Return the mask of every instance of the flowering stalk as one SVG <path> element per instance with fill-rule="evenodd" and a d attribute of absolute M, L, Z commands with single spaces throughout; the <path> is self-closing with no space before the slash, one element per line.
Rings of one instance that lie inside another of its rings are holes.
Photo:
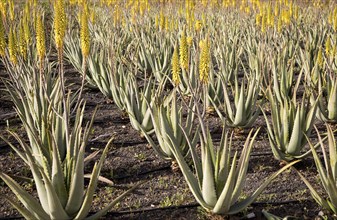
<path fill-rule="evenodd" d="M 82 66 L 83 75 L 82 77 L 82 81 L 79 94 L 78 97 L 78 104 L 81 99 L 81 97 L 85 81 L 86 75 L 86 61 L 89 54 L 90 48 L 90 37 L 88 23 L 88 17 L 89 11 L 87 6 L 84 2 L 83 5 L 82 12 L 80 18 L 80 38 L 82 55 L 83 59 Z M 77 103 L 76 106 L 77 108 Z"/>
<path fill-rule="evenodd" d="M 210 70 L 210 61 L 211 63 L 210 56 L 210 46 L 208 38 L 207 38 L 204 40 L 200 41 L 200 52 L 199 71 L 199 77 L 201 82 L 205 84 L 209 83 L 208 82 L 208 78 Z"/>
<path fill-rule="evenodd" d="M 180 59 L 180 63 L 182 70 L 186 71 L 187 72 L 189 68 L 189 62 L 188 49 L 187 38 L 184 30 L 183 32 L 180 39 L 180 46 L 179 51 Z"/>
<path fill-rule="evenodd" d="M 17 55 L 16 40 L 11 26 L 9 33 L 8 42 L 9 57 L 11 62 L 15 65 L 17 64 Z"/>
<path fill-rule="evenodd" d="M 179 77 L 180 72 L 179 57 L 178 51 L 178 47 L 176 43 L 174 50 L 174 52 L 172 58 L 172 80 L 175 86 L 179 85 L 180 81 L 180 75 Z"/>
<path fill-rule="evenodd" d="M 45 57 L 46 51 L 45 43 L 45 39 L 44 24 L 41 16 L 38 16 L 37 20 L 36 31 L 36 43 L 37 51 L 39 59 L 40 65 L 40 75 L 42 74 L 43 66 L 43 61 Z"/>
<path fill-rule="evenodd" d="M 56 0 L 54 4 L 54 32 L 55 44 L 58 52 L 58 56 L 59 70 L 61 84 L 63 105 L 65 118 L 65 131 L 67 140 L 66 141 L 68 144 L 69 140 L 69 112 L 67 112 L 69 109 L 69 103 L 67 103 L 66 98 L 64 73 L 63 62 L 63 40 L 65 35 L 66 25 L 66 17 L 64 4 L 64 0 Z"/>

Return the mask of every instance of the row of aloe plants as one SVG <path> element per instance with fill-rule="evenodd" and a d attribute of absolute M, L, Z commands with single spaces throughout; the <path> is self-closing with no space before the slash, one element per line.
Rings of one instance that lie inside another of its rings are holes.
<path fill-rule="evenodd" d="M 103 152 L 100 162 L 95 167 L 85 196 L 75 201 L 72 196 L 76 190 L 84 191 L 83 178 L 84 150 L 90 125 L 85 129 L 83 138 L 81 126 L 84 110 L 81 99 L 83 84 L 76 97 L 66 92 L 63 69 L 63 53 L 71 64 L 79 71 L 90 86 L 97 87 L 123 111 L 129 115 L 131 125 L 143 134 L 159 155 L 166 159 L 177 161 L 196 200 L 206 209 L 214 213 L 234 214 L 242 210 L 255 200 L 265 187 L 280 173 L 308 154 L 302 152 L 314 125 L 315 117 L 330 123 L 336 123 L 336 80 L 333 76 L 334 60 L 319 47 L 314 48 L 316 42 L 333 41 L 311 30 L 300 29 L 295 22 L 289 29 L 296 35 L 306 33 L 310 36 L 305 43 L 291 39 L 291 34 L 274 33 L 264 36 L 253 27 L 238 28 L 233 24 L 226 23 L 228 38 L 222 37 L 215 21 L 209 18 L 209 28 L 189 33 L 185 28 L 173 32 L 154 31 L 153 17 L 147 17 L 137 26 L 131 23 L 127 27 L 111 30 L 109 21 L 106 17 L 93 23 L 88 23 L 88 5 L 80 5 L 81 16 L 70 16 L 68 22 L 75 27 L 80 23 L 80 30 L 65 29 L 63 1 L 56 1 L 53 8 L 54 14 L 55 45 L 57 51 L 59 76 L 53 75 L 39 44 L 41 37 L 36 29 L 37 59 L 31 59 L 26 67 L 19 56 L 15 61 L 10 46 L 4 60 L 11 79 L 5 82 L 30 140 L 28 146 L 14 133 L 24 150 L 23 154 L 9 143 L 31 167 L 42 201 L 40 206 L 26 193 L 8 175 L 0 174 L 18 196 L 25 195 L 21 201 L 25 210 L 8 197 L 10 202 L 26 217 L 44 218 L 48 215 L 52 218 L 82 218 L 87 215 L 102 163 L 107 150 Z M 257 132 L 253 136 L 251 131 L 237 163 L 237 152 L 231 160 L 231 139 L 224 128 L 219 150 L 215 151 L 205 120 L 206 113 L 215 110 L 226 126 L 244 128 L 252 126 L 259 115 L 261 108 L 267 122 L 269 140 L 275 157 L 280 160 L 293 161 L 268 178 L 251 197 L 238 201 L 246 179 L 249 157 Z M 333 193 L 327 203 L 313 190 L 314 197 L 325 207 L 335 212 L 333 188 L 335 184 L 326 189 Z M 300 104 L 296 97 L 303 78 L 306 89 Z M 272 124 L 269 124 L 264 108 L 270 103 Z M 107 212 L 124 194 L 99 213 L 94 217 Z M 74 128 L 70 133 L 69 117 L 76 117 Z M 335 141 L 329 128 L 329 143 L 331 150 Z M 323 185 L 334 179 L 330 174 L 322 179 Z M 270 40 L 275 40 L 280 46 L 264 46 Z M 188 159 L 192 159 L 194 171 L 188 165 Z M 201 159 L 196 151 L 200 143 Z M 75 179 L 82 186 L 75 189 Z M 156 135 L 158 143 L 154 142 L 151 133 Z M 183 115 L 183 106 L 187 111 L 187 119 Z M 313 153 L 320 170 L 324 170 Z M 93 40 L 89 46 L 89 35 Z M 277 57 L 272 53 L 278 49 Z M 174 85 L 173 91 L 166 90 Z M 199 125 L 194 129 L 196 119 Z M 238 76 L 244 72 L 243 79 Z M 178 106 L 178 99 L 183 104 Z M 34 45 L 29 51 L 35 50 Z M 315 146 L 310 150 L 315 152 Z M 38 69 L 35 62 L 40 64 Z"/>

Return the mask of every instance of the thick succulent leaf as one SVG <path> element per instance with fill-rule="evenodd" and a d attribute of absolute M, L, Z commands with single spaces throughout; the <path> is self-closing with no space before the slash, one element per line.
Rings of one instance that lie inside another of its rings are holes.
<path fill-rule="evenodd" d="M 84 162 L 85 144 L 82 144 L 78 155 L 76 159 L 76 163 L 74 168 L 71 172 L 71 180 L 69 190 L 69 196 L 66 207 L 65 208 L 67 212 L 68 213 L 72 216 L 73 214 L 77 213 L 80 208 L 81 207 L 83 202 L 84 184 Z"/>
<path fill-rule="evenodd" d="M 168 155 L 166 150 L 161 147 L 163 146 L 159 144 L 159 145 L 156 144 L 151 137 L 141 125 L 136 121 L 135 123 L 137 124 L 142 132 L 142 133 L 147 140 L 148 142 L 151 146 L 156 152 L 159 156 L 166 160 L 170 160 L 173 159 L 169 156 Z M 162 128 L 157 127 L 156 129 L 156 133 L 157 132 Z M 158 139 L 163 137 L 159 136 Z M 157 126 L 159 125 L 154 125 Z M 155 122 L 154 124 L 156 124 Z"/>
<path fill-rule="evenodd" d="M 245 102 L 244 85 L 241 85 L 241 88 L 239 97 L 238 102 L 236 108 L 236 113 L 235 118 L 233 124 L 236 125 L 240 125 L 245 122 L 246 111 L 245 106 Z"/>
<path fill-rule="evenodd" d="M 202 142 L 202 146 L 204 149 L 204 155 L 202 155 L 203 159 L 202 164 L 203 173 L 202 186 L 202 195 L 204 199 L 204 200 L 208 205 L 213 206 L 216 204 L 217 198 L 215 186 L 216 186 L 215 182 L 214 171 L 214 164 L 211 155 L 209 143 L 205 143 L 204 147 Z"/>
<path fill-rule="evenodd" d="M 264 216 L 267 220 L 287 220 L 285 219 L 281 219 L 283 218 L 274 215 L 264 210 L 262 210 L 262 212 Z"/>
<path fill-rule="evenodd" d="M 236 183 L 235 175 L 236 171 L 237 152 L 236 152 L 232 160 L 231 168 L 227 179 L 224 187 L 215 205 L 216 206 L 213 206 L 212 212 L 216 214 L 225 214 L 228 212 L 233 201 L 231 200 L 234 187 Z"/>
<path fill-rule="evenodd" d="M 195 171 L 196 173 L 199 188 L 201 189 L 202 185 L 203 174 L 202 171 L 202 165 L 197 153 L 196 150 L 197 143 L 199 139 L 199 126 L 198 126 L 194 137 L 192 141 L 188 138 L 186 131 L 180 126 L 185 137 L 188 145 L 189 147 L 193 162 Z M 179 151 L 176 152 L 179 153 L 182 155 L 183 154 Z M 175 156 L 175 157 L 177 161 L 176 153 Z M 185 160 L 184 162 L 186 163 Z"/>
<path fill-rule="evenodd" d="M 41 172 L 42 176 L 43 176 L 43 180 L 45 184 L 47 197 L 48 201 L 49 209 L 49 217 L 52 219 L 70 219 L 70 217 L 65 210 L 60 201 L 56 193 L 54 188 L 47 175 L 43 172 Z"/>
<path fill-rule="evenodd" d="M 0 172 L 0 177 L 10 188 L 20 201 L 26 208 L 30 213 L 36 213 L 37 217 L 44 219 L 46 219 L 50 218 L 48 214 L 46 213 L 42 207 L 35 199 L 35 198 L 28 193 L 15 181 L 10 177 L 4 173 Z"/>
<path fill-rule="evenodd" d="M 47 213 L 49 212 L 49 209 L 47 197 L 45 186 L 42 180 L 42 178 L 37 164 L 36 163 L 36 157 L 33 157 L 31 150 L 27 144 L 15 133 L 11 133 L 19 143 L 22 147 L 24 150 L 27 161 L 25 161 L 29 166 L 31 169 L 36 186 L 36 187 L 40 201 L 44 211 Z M 38 160 L 41 161 L 41 159 Z"/>
<path fill-rule="evenodd" d="M 114 139 L 110 139 L 102 154 L 98 163 L 95 163 L 90 180 L 89 185 L 82 204 L 81 203 L 81 207 L 76 216 L 75 219 L 84 219 L 88 214 L 90 210 L 93 199 L 94 193 L 97 186 L 99 175 L 105 159 L 109 150 L 109 148 L 113 140 Z"/>
<path fill-rule="evenodd" d="M 66 188 L 65 183 L 62 166 L 60 157 L 58 149 L 56 146 L 56 142 L 54 139 L 53 150 L 52 167 L 52 171 L 51 180 L 57 194 L 63 207 L 65 207 L 68 198 L 68 194 Z"/>
<path fill-rule="evenodd" d="M 336 141 L 334 137 L 333 132 L 331 128 L 331 126 L 327 126 L 328 134 L 328 138 L 329 156 L 329 166 L 330 164 L 332 174 L 334 179 L 336 180 L 337 178 L 337 146 Z"/>
<path fill-rule="evenodd" d="M 40 216 L 36 213 L 32 213 L 27 209 L 23 207 L 18 203 L 11 198 L 4 195 L 0 196 L 4 198 L 18 211 L 25 219 L 39 219 L 43 220 L 43 217 Z"/>
<path fill-rule="evenodd" d="M 192 156 L 197 172 L 197 179 L 194 174 L 186 162 L 183 155 L 181 154 L 180 150 L 175 149 L 171 149 L 179 166 L 192 193 L 200 205 L 205 208 L 209 210 L 213 208 L 207 204 L 204 200 L 202 194 L 202 187 L 201 189 L 202 183 L 201 184 L 202 178 L 202 171 L 201 164 L 199 159 L 196 155 L 195 149 L 192 147 L 190 141 L 188 141 L 189 146 L 192 153 Z M 193 158 L 194 154 L 195 158 Z"/>
<path fill-rule="evenodd" d="M 301 109 L 299 108 L 298 107 L 295 118 L 294 123 L 293 129 L 291 135 L 287 149 L 287 153 L 294 156 L 298 154 L 302 148 L 301 139 L 301 138 L 303 134 L 303 130 L 302 125 L 301 127 L 302 121 L 300 121 L 305 119 L 303 117 L 302 119 L 300 113 Z"/>
<path fill-rule="evenodd" d="M 237 201 L 245 184 L 246 180 L 246 175 L 248 168 L 250 155 L 256 137 L 259 132 L 260 128 L 255 132 L 255 133 L 251 140 L 251 138 L 253 131 L 254 130 L 251 130 L 247 138 L 242 151 L 241 154 L 240 159 L 237 166 L 237 171 L 235 179 L 236 182 L 235 187 L 232 193 L 232 204 Z"/>
<path fill-rule="evenodd" d="M 223 84 L 224 91 L 223 89 L 224 95 L 224 103 L 223 108 L 226 114 L 227 120 L 229 120 L 233 122 L 234 122 L 235 118 L 232 110 L 231 103 L 228 93 L 227 89 L 227 85 L 224 81 Z"/>
<path fill-rule="evenodd" d="M 220 143 L 220 148 L 218 151 L 216 162 L 215 174 L 216 183 L 217 195 L 220 195 L 227 180 L 230 168 L 229 169 L 230 163 L 230 156 L 232 140 L 232 135 L 230 138 L 230 143 L 228 143 L 228 132 L 225 132 L 225 129 L 223 129 L 222 135 Z"/>
<path fill-rule="evenodd" d="M 337 120 L 337 80 L 336 76 L 332 83 L 332 87 L 331 89 L 329 98 L 328 103 L 327 110 L 328 108 L 328 118 L 332 120 Z"/>

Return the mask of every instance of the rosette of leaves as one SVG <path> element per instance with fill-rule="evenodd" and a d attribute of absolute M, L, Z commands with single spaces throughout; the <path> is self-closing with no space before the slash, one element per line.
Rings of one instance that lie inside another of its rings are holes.
<path fill-rule="evenodd" d="M 188 154 L 189 150 L 187 139 L 191 141 L 190 145 L 194 148 L 196 147 L 199 136 L 197 130 L 193 130 L 193 122 L 195 117 L 194 112 L 195 108 L 194 107 L 193 100 L 191 99 L 187 108 L 187 116 L 185 121 L 183 122 L 184 115 L 182 107 L 178 107 L 177 103 L 176 88 L 172 93 L 172 94 L 166 97 L 162 102 L 160 97 L 154 97 L 154 103 L 152 107 L 150 107 L 151 111 L 151 115 L 152 123 L 154 127 L 154 133 L 158 141 L 157 145 L 151 137 L 151 136 L 140 127 L 149 143 L 158 154 L 158 155 L 167 160 L 175 160 L 174 156 L 171 150 L 173 148 L 179 148 L 181 152 L 184 157 Z"/>
<path fill-rule="evenodd" d="M 121 96 L 122 99 L 126 108 L 126 112 L 128 113 L 131 125 L 136 130 L 141 132 L 141 131 L 145 132 L 149 134 L 153 132 L 153 125 L 151 117 L 151 108 L 153 105 L 153 101 L 152 97 L 161 94 L 161 89 L 160 85 L 157 89 L 152 77 L 143 80 L 144 84 L 140 85 L 137 81 L 135 76 L 130 76 L 127 84 L 125 90 L 122 91 Z"/>
<path fill-rule="evenodd" d="M 321 79 L 319 79 L 318 84 L 318 90 L 319 94 L 318 99 L 318 105 L 317 118 L 324 122 L 331 123 L 337 123 L 337 76 L 334 74 L 326 74 L 325 86 L 321 84 L 323 84 L 323 83 Z M 311 95 L 312 100 L 315 99 Z"/>
<path fill-rule="evenodd" d="M 253 77 L 249 77 L 247 84 L 245 78 L 241 81 L 241 85 L 239 87 L 239 81 L 236 74 L 234 82 L 234 85 L 230 84 L 228 85 L 226 80 L 223 78 L 221 78 L 222 82 L 223 94 L 223 103 L 220 103 L 220 105 L 216 105 L 215 100 L 211 100 L 215 109 L 220 117 L 228 127 L 237 127 L 241 128 L 250 127 L 254 123 L 260 112 L 259 106 L 263 104 L 263 100 L 259 100 L 260 86 L 258 81 Z M 234 104 L 231 100 L 231 94 L 234 98 Z M 222 109 L 225 115 L 224 117 L 221 111 Z"/>
<path fill-rule="evenodd" d="M 224 214 L 231 215 L 242 211 L 249 206 L 268 185 L 274 179 L 282 172 L 296 162 L 292 162 L 279 170 L 266 179 L 254 193 L 244 199 L 240 199 L 246 180 L 246 175 L 249 162 L 249 158 L 254 141 L 257 135 L 258 131 L 253 135 L 253 130 L 250 132 L 242 149 L 241 157 L 237 151 L 232 156 L 231 152 L 232 144 L 232 137 L 228 139 L 228 133 L 224 129 L 218 150 L 215 150 L 211 136 L 208 130 L 205 132 L 206 137 L 200 134 L 201 150 L 201 155 L 199 158 L 195 148 L 190 144 L 190 149 L 193 161 L 194 171 L 189 167 L 182 154 L 180 149 L 172 147 L 172 151 L 189 187 L 197 201 L 203 208 L 210 212 L 217 214 Z"/>
<path fill-rule="evenodd" d="M 120 110 L 124 111 L 126 107 L 124 102 L 121 97 L 122 91 L 126 89 L 129 82 L 129 75 L 125 69 L 126 68 L 121 62 L 120 58 L 115 54 L 109 53 L 108 49 L 101 49 L 100 52 L 97 48 L 100 44 L 95 44 L 92 49 L 96 52 L 90 55 L 87 60 L 88 68 L 88 73 L 87 80 L 97 87 L 105 96 L 114 101 L 114 102 Z"/>
<path fill-rule="evenodd" d="M 278 51 L 276 58 L 271 58 L 271 72 L 273 80 L 273 86 L 276 96 L 279 100 L 286 99 L 289 97 L 293 97 L 296 93 L 298 89 L 300 82 L 303 78 L 301 76 L 303 72 L 302 70 L 300 74 L 297 79 L 296 83 L 294 83 L 295 69 L 294 71 L 295 65 L 295 54 L 294 50 L 296 50 L 297 46 L 294 46 L 291 42 L 286 45 L 282 49 Z"/>
<path fill-rule="evenodd" d="M 228 133 L 223 129 L 220 145 L 215 147 L 209 130 L 204 121 L 204 113 L 201 113 L 199 108 L 196 103 L 197 97 L 197 93 L 193 91 L 192 96 L 194 103 L 195 113 L 198 119 L 200 128 L 199 133 L 201 152 L 200 157 L 197 152 L 197 148 L 191 144 L 192 140 L 188 139 L 188 136 L 184 133 L 190 148 L 190 152 L 193 164 L 193 169 L 189 166 L 180 148 L 174 147 L 171 150 L 180 168 L 189 187 L 198 203 L 205 209 L 210 212 L 217 214 L 226 214 L 228 215 L 237 213 L 247 208 L 268 185 L 271 181 L 297 161 L 288 164 L 267 178 L 253 194 L 244 199 L 240 199 L 246 180 L 246 176 L 248 167 L 250 154 L 256 137 L 258 133 L 259 129 L 253 134 L 253 130 L 251 130 L 244 144 L 240 157 L 238 157 L 238 151 L 233 156 L 231 152 L 232 146 L 232 136 L 228 139 Z"/>
<path fill-rule="evenodd" d="M 144 31 L 140 31 L 140 33 L 136 32 L 135 35 L 141 40 L 138 44 L 138 65 L 141 71 L 148 73 L 152 76 L 160 83 L 168 74 L 170 69 L 171 60 L 173 52 L 173 46 L 170 39 L 170 36 L 162 36 L 162 33 L 158 33 L 154 34 L 152 33 L 147 33 Z"/>
<path fill-rule="evenodd" d="M 300 103 L 298 103 L 293 99 L 282 99 L 281 101 L 276 98 L 276 95 L 269 92 L 268 95 L 271 108 L 271 123 L 269 122 L 264 110 L 263 112 L 267 125 L 267 130 L 270 143 L 275 159 L 289 161 L 302 158 L 310 154 L 310 150 L 304 153 L 302 151 L 307 141 L 306 136 L 310 135 L 315 120 L 315 116 L 317 108 L 317 101 L 310 106 L 309 98 L 304 94 Z"/>
<path fill-rule="evenodd" d="M 214 52 L 215 64 L 215 68 L 219 69 L 219 74 L 223 76 L 226 80 L 230 82 L 234 80 L 234 76 L 237 74 L 239 66 L 240 57 L 243 51 L 243 49 L 241 45 L 240 46 L 239 35 L 238 33 L 232 33 L 230 34 L 234 35 L 229 38 L 220 35 L 218 39 L 218 41 L 214 42 Z M 231 31 L 235 32 L 235 29 L 231 29 Z"/>
<path fill-rule="evenodd" d="M 7 196 L 1 195 L 27 219 L 85 219 L 89 213 L 102 166 L 112 140 L 109 141 L 102 154 L 99 161 L 95 163 L 90 179 L 89 185 L 86 188 L 84 182 L 85 150 L 93 120 L 82 128 L 85 105 L 79 105 L 76 114 L 73 130 L 68 133 L 64 131 L 64 136 L 66 136 L 65 148 L 67 149 L 65 157 L 61 159 L 60 151 L 63 147 L 58 146 L 57 136 L 54 129 L 55 124 L 52 123 L 49 131 L 52 135 L 48 143 L 50 152 L 50 162 L 42 153 L 38 154 L 34 153 L 31 146 L 27 144 L 15 133 L 9 132 L 18 142 L 22 149 L 21 150 L 2 137 L 18 154 L 29 167 L 32 173 L 37 192 L 37 198 L 33 197 L 27 191 L 8 175 L 0 171 L 0 177 L 10 188 L 22 204 Z M 135 188 L 135 186 L 112 201 L 103 209 L 88 218 L 89 219 L 99 218 L 106 213 L 118 202 Z M 41 152 L 45 146 L 42 146 L 42 137 L 36 132 L 34 132 L 34 139 L 39 143 L 38 147 Z M 64 117 L 61 123 L 67 123 Z M 28 122 L 23 121 L 24 124 Z"/>

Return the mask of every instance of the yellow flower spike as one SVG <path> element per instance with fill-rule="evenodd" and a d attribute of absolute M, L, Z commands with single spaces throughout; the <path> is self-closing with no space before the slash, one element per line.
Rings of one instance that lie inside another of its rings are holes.
<path fill-rule="evenodd" d="M 199 20 L 198 19 L 195 23 L 195 31 L 198 32 L 200 31 L 202 26 L 202 22 Z"/>
<path fill-rule="evenodd" d="M 39 15 L 37 16 L 36 33 L 36 41 L 37 53 L 39 57 L 39 58 L 41 62 L 44 58 L 46 53 L 45 40 L 45 36 L 44 25 L 43 20 L 41 15 Z"/>
<path fill-rule="evenodd" d="M 159 17 L 157 14 L 155 17 L 155 28 L 158 29 L 159 27 Z"/>
<path fill-rule="evenodd" d="M 276 1 L 274 9 L 274 16 L 277 17 L 279 16 L 279 5 Z"/>
<path fill-rule="evenodd" d="M 187 43 L 189 49 L 192 45 L 193 41 L 193 37 L 189 36 L 188 38 L 187 36 Z"/>
<path fill-rule="evenodd" d="M 210 70 L 210 64 L 211 60 L 210 59 L 210 44 L 208 38 L 208 37 L 198 45 L 202 46 L 200 48 L 199 71 L 199 77 L 200 81 L 204 84 L 207 84 L 208 82 L 208 78 Z"/>
<path fill-rule="evenodd" d="M 63 40 L 65 35 L 66 25 L 66 17 L 64 5 L 64 0 L 56 0 L 56 1 L 54 4 L 54 31 L 55 43 L 58 50 L 62 50 L 63 46 Z"/>
<path fill-rule="evenodd" d="M 332 25 L 333 21 L 333 13 L 330 12 L 328 15 L 328 24 Z"/>
<path fill-rule="evenodd" d="M 6 19 L 6 10 L 7 12 L 6 0 L 0 0 L 0 11 L 2 15 L 3 18 Z"/>
<path fill-rule="evenodd" d="M 175 86 L 179 85 L 180 81 L 180 73 L 179 56 L 178 49 L 179 49 L 177 44 L 176 43 L 174 50 L 174 52 L 172 58 L 172 80 Z"/>
<path fill-rule="evenodd" d="M 93 25 L 94 23 L 95 25 L 96 13 L 94 9 L 93 7 L 92 10 L 90 12 L 90 21 Z"/>
<path fill-rule="evenodd" d="M 282 29 L 282 21 L 281 17 L 278 18 L 277 29 L 278 33 L 281 33 Z"/>
<path fill-rule="evenodd" d="M 202 22 L 202 25 L 205 26 L 206 26 L 206 24 L 207 22 L 205 13 L 202 13 L 202 20 L 201 18 Z"/>
<path fill-rule="evenodd" d="M 166 17 L 165 22 L 165 31 L 169 31 L 169 19 L 170 18 Z"/>
<path fill-rule="evenodd" d="M 333 13 L 332 22 L 334 31 L 337 31 L 337 7 L 335 7 Z"/>
<path fill-rule="evenodd" d="M 13 21 L 14 21 L 15 16 L 14 7 L 14 1 L 12 0 L 8 0 L 9 6 L 9 10 L 10 20 Z"/>
<path fill-rule="evenodd" d="M 120 12 L 119 5 L 116 5 L 113 13 L 113 22 L 115 27 L 119 24 L 120 18 Z"/>
<path fill-rule="evenodd" d="M 27 46 L 25 38 L 24 27 L 24 20 L 21 20 L 19 27 L 19 40 L 18 44 L 19 48 L 19 51 L 24 61 L 25 59 L 26 61 L 27 53 Z"/>
<path fill-rule="evenodd" d="M 329 35 L 326 40 L 325 45 L 325 52 L 328 57 L 331 55 L 332 55 L 332 51 L 331 40 L 330 35 Z"/>
<path fill-rule="evenodd" d="M 31 18 L 27 16 L 29 16 L 28 14 L 24 20 L 23 26 L 24 32 L 24 38 L 28 49 L 29 44 L 30 46 L 31 40 L 31 33 L 29 23 L 29 18 Z"/>
<path fill-rule="evenodd" d="M 203 39 L 202 41 L 201 39 L 199 42 L 199 49 L 201 49 L 203 47 L 204 43 Z"/>
<path fill-rule="evenodd" d="M 88 24 L 88 15 L 86 11 L 87 10 L 83 10 L 81 14 L 81 18 L 80 33 L 81 48 L 83 57 L 85 58 L 89 55 L 90 47 L 90 36 Z"/>
<path fill-rule="evenodd" d="M 188 49 L 187 38 L 184 30 L 182 33 L 179 44 L 179 48 L 180 64 L 182 69 L 186 71 L 188 71 L 189 67 L 189 60 Z"/>
<path fill-rule="evenodd" d="M 165 17 L 162 9 L 160 12 L 160 18 L 159 22 L 160 30 L 164 30 L 165 26 Z"/>
<path fill-rule="evenodd" d="M 5 35 L 5 31 L 3 23 L 2 17 L 0 17 L 0 56 L 3 57 L 5 56 L 6 42 Z"/>
<path fill-rule="evenodd" d="M 261 19 L 261 30 L 263 34 L 266 30 L 266 21 L 267 19 L 265 15 L 263 15 Z"/>
<path fill-rule="evenodd" d="M 332 49 L 331 59 L 332 57 L 333 59 L 337 51 L 336 43 L 334 43 Z"/>
<path fill-rule="evenodd" d="M 255 22 L 258 27 L 261 23 L 261 18 L 260 14 L 256 14 L 255 18 Z"/>
<path fill-rule="evenodd" d="M 10 27 L 10 29 L 8 39 L 8 43 L 9 57 L 11 62 L 15 65 L 17 64 L 17 48 L 16 39 L 14 33 L 12 29 L 12 27 Z"/>

